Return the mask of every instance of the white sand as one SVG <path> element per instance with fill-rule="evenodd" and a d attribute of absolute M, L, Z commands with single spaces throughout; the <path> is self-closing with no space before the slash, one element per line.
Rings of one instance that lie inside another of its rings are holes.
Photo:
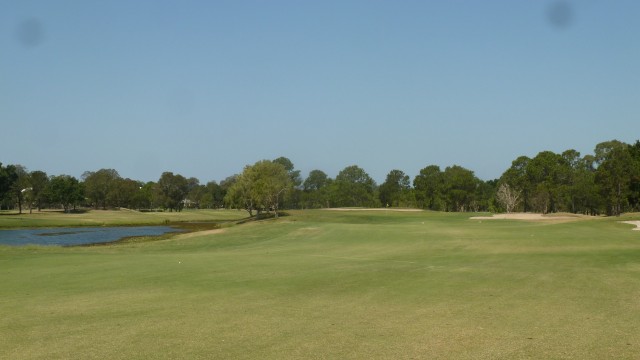
<path fill-rule="evenodd" d="M 577 220 L 583 217 L 579 215 L 548 215 L 537 213 L 509 213 L 507 214 L 495 214 L 491 216 L 482 216 L 472 217 L 469 219 L 476 220 L 518 220 L 541 221 L 568 220 Z"/>
<path fill-rule="evenodd" d="M 622 223 L 634 225 L 637 227 L 632 230 L 639 231 L 640 231 L 640 221 L 623 221 Z"/>

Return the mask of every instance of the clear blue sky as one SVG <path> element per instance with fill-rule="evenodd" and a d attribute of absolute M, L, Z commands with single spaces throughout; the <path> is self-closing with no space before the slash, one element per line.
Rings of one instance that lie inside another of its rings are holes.
<path fill-rule="evenodd" d="M 630 143 L 640 138 L 640 1 L 538 1 L 522 0 L 488 1 L 277 1 L 28 1 L 0 0 L 0 161 L 57 174 L 81 175 L 84 171 L 114 167 L 123 177 L 156 181 L 164 170 L 207 181 L 224 179 L 258 160 L 287 156 L 304 175 L 317 168 L 334 177 L 342 168 L 356 163 L 381 184 L 389 170 L 400 169 L 413 178 L 426 165 L 462 165 L 485 180 L 499 177 L 519 155 L 535 156 L 539 151 L 575 149 L 585 155 L 599 142 L 616 139 Z"/>

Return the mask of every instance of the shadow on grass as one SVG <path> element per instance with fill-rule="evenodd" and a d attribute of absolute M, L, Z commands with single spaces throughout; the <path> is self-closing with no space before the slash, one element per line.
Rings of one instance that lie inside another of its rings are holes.
<path fill-rule="evenodd" d="M 48 209 L 39 211 L 34 209 L 31 213 L 28 209 L 23 209 L 22 213 L 17 210 L 0 210 L 0 216 L 11 216 L 30 215 L 41 214 L 45 213 L 62 214 L 82 214 L 86 213 L 90 211 L 89 209 L 73 209 L 66 211 L 62 209 Z"/>

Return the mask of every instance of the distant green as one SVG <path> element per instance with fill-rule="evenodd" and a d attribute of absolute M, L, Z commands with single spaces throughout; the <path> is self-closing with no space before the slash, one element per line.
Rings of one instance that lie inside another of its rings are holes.
<path fill-rule="evenodd" d="M 96 247 L 0 247 L 0 355 L 8 359 L 512 359 L 636 359 L 640 353 L 640 233 L 617 220 L 639 219 L 638 216 L 559 222 L 536 222 L 501 220 L 469 220 L 469 215 L 460 213 L 367 211 L 339 212 L 316 210 L 291 212 L 290 216 L 233 226 L 214 234 Z M 123 223 L 128 220 L 109 214 L 105 223 Z M 8 226 L 1 215 L 0 226 Z"/>

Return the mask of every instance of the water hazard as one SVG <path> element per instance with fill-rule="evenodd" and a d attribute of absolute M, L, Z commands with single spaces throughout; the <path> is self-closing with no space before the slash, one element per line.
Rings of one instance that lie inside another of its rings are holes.
<path fill-rule="evenodd" d="M 67 246 L 103 243 L 116 241 L 127 237 L 144 236 L 158 236 L 170 232 L 181 231 L 172 227 L 166 226 L 127 226 L 123 227 L 92 227 L 58 228 L 22 229 L 6 230 L 0 230 L 0 244 L 5 245 L 19 246 L 31 244 L 38 245 L 50 245 Z"/>

